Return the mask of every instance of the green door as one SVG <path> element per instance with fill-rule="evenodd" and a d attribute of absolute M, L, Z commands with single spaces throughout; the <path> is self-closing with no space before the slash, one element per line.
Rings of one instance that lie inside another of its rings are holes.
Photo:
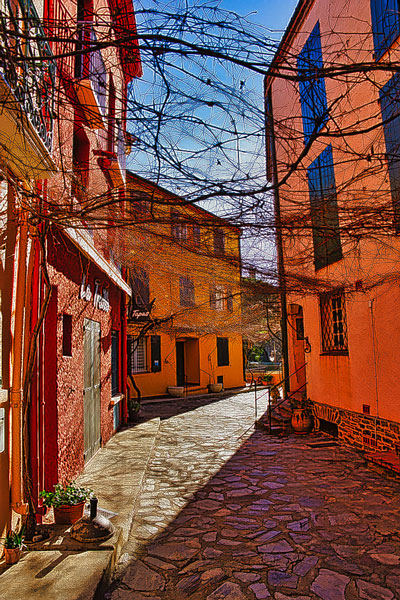
<path fill-rule="evenodd" d="M 100 414 L 100 379 L 101 375 L 100 346 L 100 333 L 101 335 L 100 323 L 85 318 L 84 323 L 84 430 L 84 458 L 85 462 L 89 460 L 100 447 L 101 443 Z"/>

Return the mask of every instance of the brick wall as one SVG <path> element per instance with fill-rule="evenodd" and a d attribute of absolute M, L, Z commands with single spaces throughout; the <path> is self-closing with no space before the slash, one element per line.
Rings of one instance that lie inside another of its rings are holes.
<path fill-rule="evenodd" d="M 319 418 L 337 425 L 338 429 L 338 437 L 343 441 L 360 449 L 367 450 L 375 449 L 381 451 L 394 450 L 395 444 L 400 442 L 400 424 L 395 422 L 365 414 L 346 410 L 315 402 L 313 404 L 313 411 L 316 427 L 319 428 Z"/>

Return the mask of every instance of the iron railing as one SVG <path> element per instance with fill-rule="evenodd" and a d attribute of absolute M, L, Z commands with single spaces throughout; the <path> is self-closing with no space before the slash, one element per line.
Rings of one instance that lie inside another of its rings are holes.
<path fill-rule="evenodd" d="M 2 40 L 0 51 L 0 74 L 12 92 L 49 152 L 52 150 L 52 145 L 54 118 L 55 76 L 56 66 L 51 49 L 47 41 L 44 29 L 32 1 L 19 0 L 15 1 L 5 0 L 4 6 L 5 10 L 0 11 L 0 21 Z"/>

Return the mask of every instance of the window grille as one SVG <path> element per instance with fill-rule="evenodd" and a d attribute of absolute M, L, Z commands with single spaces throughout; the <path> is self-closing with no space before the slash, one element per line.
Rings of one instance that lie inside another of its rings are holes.
<path fill-rule="evenodd" d="M 345 297 L 343 293 L 337 293 L 335 294 L 322 294 L 320 297 L 321 323 L 322 341 L 322 350 L 325 352 L 347 352 L 348 348 L 347 322 L 345 304 Z"/>
<path fill-rule="evenodd" d="M 132 336 L 128 336 L 128 360 L 129 370 L 131 374 L 139 373 L 147 371 L 147 338 L 143 337 L 138 340 Z"/>

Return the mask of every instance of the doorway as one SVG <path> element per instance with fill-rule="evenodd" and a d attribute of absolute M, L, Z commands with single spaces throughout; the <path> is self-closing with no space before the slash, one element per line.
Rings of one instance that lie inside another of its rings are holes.
<path fill-rule="evenodd" d="M 177 386 L 185 386 L 185 342 L 181 341 L 176 341 L 176 374 Z"/>
<path fill-rule="evenodd" d="M 101 335 L 100 323 L 85 318 L 84 323 L 84 396 L 83 400 L 84 406 L 84 459 L 86 463 L 96 452 L 100 448 L 101 442 L 100 411 L 101 366 L 100 354 L 101 350 L 100 345 L 100 333 Z"/>

